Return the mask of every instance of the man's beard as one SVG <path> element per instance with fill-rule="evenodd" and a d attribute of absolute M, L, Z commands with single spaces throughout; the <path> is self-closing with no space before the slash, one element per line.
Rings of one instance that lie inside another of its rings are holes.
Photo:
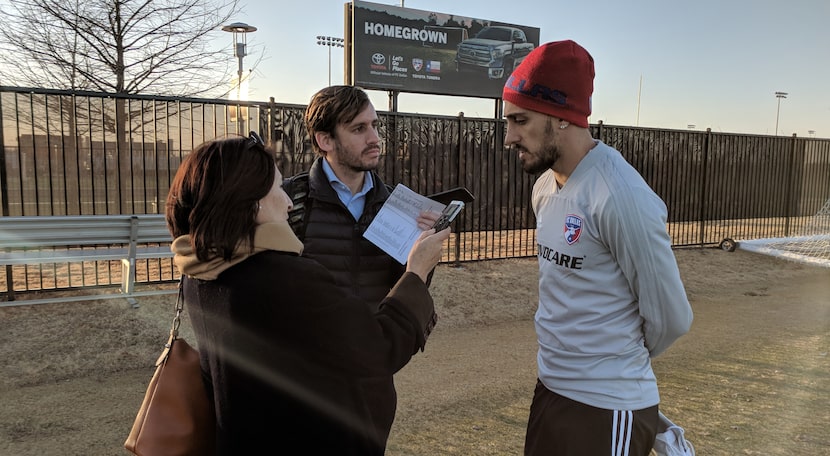
<path fill-rule="evenodd" d="M 552 168 L 556 161 L 560 158 L 560 154 L 556 145 L 551 144 L 547 144 L 541 148 L 538 154 L 532 155 L 525 155 L 525 157 L 530 157 L 531 161 L 526 159 L 522 161 L 523 170 L 527 173 L 532 174 L 540 173 Z"/>
<path fill-rule="evenodd" d="M 335 146 L 339 163 L 343 166 L 354 172 L 373 171 L 377 168 L 378 162 L 371 164 L 364 163 L 362 159 L 364 154 L 375 147 L 368 146 L 358 153 L 354 153 L 350 150 L 348 150 L 341 144 L 339 140 L 335 140 Z"/>
<path fill-rule="evenodd" d="M 553 126 L 550 120 L 545 129 L 545 135 L 543 139 L 543 145 L 536 154 L 525 153 L 526 159 L 521 161 L 523 169 L 526 173 L 533 174 L 537 174 L 552 168 L 561 155 L 555 142 Z M 518 147 L 526 151 L 527 149 L 519 145 Z"/>

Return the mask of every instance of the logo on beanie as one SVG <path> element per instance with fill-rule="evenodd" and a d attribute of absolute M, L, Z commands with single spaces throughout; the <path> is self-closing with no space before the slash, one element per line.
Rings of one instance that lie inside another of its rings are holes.
<path fill-rule="evenodd" d="M 530 97 L 536 98 L 563 106 L 567 105 L 567 96 L 564 92 L 550 88 L 539 83 L 535 83 L 530 87 L 525 87 L 530 85 L 527 79 L 518 79 L 515 75 L 511 75 L 505 85 L 506 88 Z"/>

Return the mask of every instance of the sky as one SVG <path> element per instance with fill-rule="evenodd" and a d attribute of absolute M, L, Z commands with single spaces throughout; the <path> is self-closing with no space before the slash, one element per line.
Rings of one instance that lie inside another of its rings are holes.
<path fill-rule="evenodd" d="M 778 121 L 778 134 L 830 138 L 830 0 L 702 0 L 681 2 L 661 0 L 600 0 L 588 1 L 525 0 L 404 0 L 403 7 L 497 21 L 539 28 L 542 42 L 572 39 L 587 49 L 596 62 L 591 123 L 647 127 L 774 135 Z M 266 101 L 272 96 L 279 103 L 307 104 L 312 94 L 329 83 L 329 50 L 332 84 L 343 83 L 343 49 L 318 45 L 316 35 L 343 37 L 345 0 L 242 0 L 243 11 L 232 20 L 255 26 L 259 30 L 247 35 L 249 55 L 242 62 L 246 71 L 256 64 L 250 79 L 249 100 Z M 494 117 L 496 103 L 491 99 L 401 93 L 398 99 L 399 112 L 448 115 L 464 112 L 466 117 Z M 369 90 L 370 98 L 378 111 L 390 109 L 386 91 Z M 213 42 L 226 49 L 232 61 L 232 34 L 220 32 Z M 402 2 L 377 0 L 372 3 L 400 6 Z M 787 98 L 775 98 L 776 91 L 787 92 Z"/>
<path fill-rule="evenodd" d="M 633 126 L 774 135 L 791 135 L 830 139 L 830 0 L 701 0 L 680 2 L 668 0 L 599 0 L 587 1 L 531 0 L 373 0 L 377 3 L 540 28 L 540 42 L 572 39 L 586 48 L 595 60 L 593 111 L 588 122 Z M 318 45 L 316 35 L 344 37 L 344 0 L 240 0 L 242 11 L 228 22 L 244 22 L 259 29 L 247 35 L 248 55 L 242 60 L 245 71 L 251 70 L 248 99 L 305 105 L 322 86 L 343 83 L 344 49 Z M 400 112 L 478 117 L 493 117 L 497 108 L 493 99 L 400 93 L 397 106 Z M 214 50 L 227 53 L 234 78 L 238 62 L 233 55 L 232 34 L 217 30 L 210 42 Z M 386 91 L 368 90 L 371 99 L 379 112 L 390 109 Z M 776 98 L 775 92 L 787 92 L 787 98 Z"/>

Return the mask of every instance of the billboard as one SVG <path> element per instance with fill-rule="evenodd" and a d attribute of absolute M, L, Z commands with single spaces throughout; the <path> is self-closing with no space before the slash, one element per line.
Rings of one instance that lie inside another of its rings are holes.
<path fill-rule="evenodd" d="M 359 1 L 346 3 L 346 39 L 347 43 L 346 75 L 347 83 L 369 89 L 488 98 L 501 98 L 503 85 L 512 71 L 530 51 L 539 45 L 540 32 L 538 28 L 448 14 Z"/>

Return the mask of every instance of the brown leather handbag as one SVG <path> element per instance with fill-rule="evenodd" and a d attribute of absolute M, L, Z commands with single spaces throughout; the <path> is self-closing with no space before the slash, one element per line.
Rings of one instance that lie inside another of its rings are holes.
<path fill-rule="evenodd" d="M 182 284 L 180 280 L 175 315 L 169 339 L 156 363 L 156 370 L 150 382 L 134 423 L 124 445 L 127 450 L 138 456 L 181 456 L 188 455 L 209 456 L 215 454 L 215 416 L 213 402 L 208 396 L 202 379 L 198 352 L 183 339 L 178 337 L 178 332 L 183 304 Z"/>

